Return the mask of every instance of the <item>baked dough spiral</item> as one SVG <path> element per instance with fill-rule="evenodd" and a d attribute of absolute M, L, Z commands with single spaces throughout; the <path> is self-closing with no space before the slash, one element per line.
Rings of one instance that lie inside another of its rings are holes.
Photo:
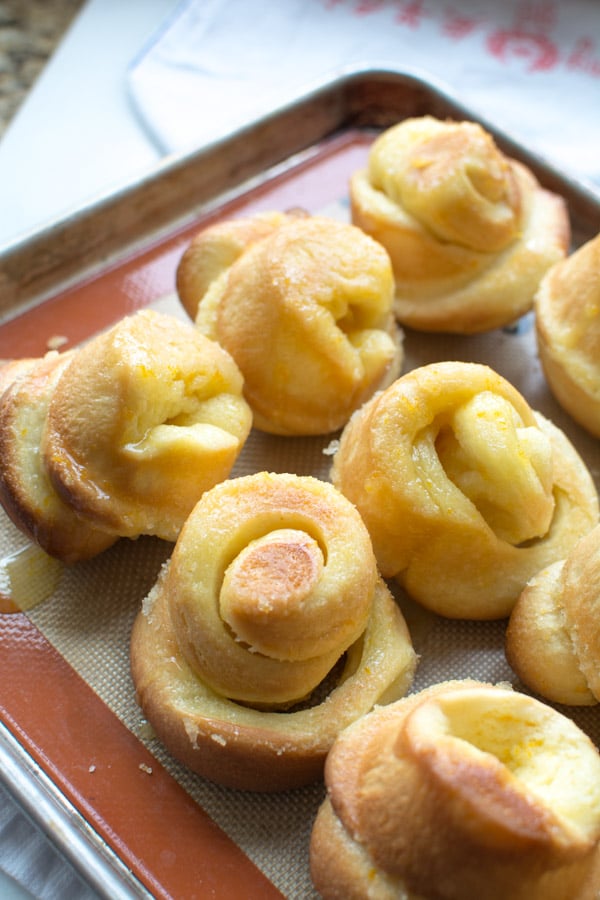
<path fill-rule="evenodd" d="M 412 597 L 433 611 L 452 618 L 493 619 L 507 616 L 527 581 L 544 566 L 565 556 L 579 537 L 588 532 L 598 522 L 598 496 L 590 473 L 565 434 L 529 406 L 524 397 L 505 379 L 485 365 L 448 361 L 413 369 L 367 403 L 347 424 L 333 459 L 332 482 L 357 506 L 369 530 L 382 576 L 396 578 Z"/>
<path fill-rule="evenodd" d="M 95 528 L 77 515 L 71 506 L 56 493 L 49 479 L 40 451 L 50 399 L 57 383 L 73 355 L 73 351 L 61 355 L 52 351 L 42 358 L 15 360 L 0 370 L 0 494 L 0 502 L 12 521 L 27 536 L 50 555 L 68 564 L 95 556 L 113 543 L 117 537 Z"/>
<path fill-rule="evenodd" d="M 583 245 L 570 256 L 552 267 L 542 281 L 535 299 L 535 316 L 537 340 L 541 363 L 550 388 L 561 406 L 581 425 L 596 437 L 600 437 L 600 234 Z"/>
<path fill-rule="evenodd" d="M 596 526 L 591 532 L 580 539 L 566 558 L 549 566 L 532 578 L 520 596 L 510 617 L 506 635 L 506 653 L 508 661 L 523 683 L 549 701 L 569 705 L 592 705 L 600 702 L 600 526 Z"/>
<path fill-rule="evenodd" d="M 206 778 L 234 787 L 259 791 L 281 790 L 320 778 L 325 756 L 339 730 L 374 706 L 403 696 L 412 681 L 416 658 L 404 619 L 377 571 L 368 534 L 355 508 L 330 485 L 312 477 L 262 472 L 226 481 L 204 494 L 184 526 L 171 557 L 134 624 L 131 645 L 132 671 L 138 702 L 159 738 L 175 757 Z"/>
<path fill-rule="evenodd" d="M 125 318 L 77 350 L 55 386 L 49 403 L 42 445 L 44 463 L 56 492 L 80 515 L 100 529 L 128 538 L 147 533 L 173 541 L 201 493 L 228 476 L 251 428 L 251 411 L 242 396 L 242 377 L 230 356 L 217 344 L 205 338 L 193 325 L 149 309 Z"/>
<path fill-rule="evenodd" d="M 594 900 L 600 887 L 600 755 L 588 737 L 569 719 L 536 699 L 499 686 L 467 681 L 443 683 L 372 712 L 346 729 L 334 743 L 325 767 L 327 796 L 317 815 L 311 838 L 311 873 L 323 900 L 398 900 L 461 900 L 479 897 L 496 900 Z"/>
<path fill-rule="evenodd" d="M 429 116 L 407 119 L 382 133 L 372 145 L 366 168 L 356 172 L 350 182 L 352 221 L 382 244 L 390 254 L 396 282 L 396 313 L 400 322 L 417 330 L 476 333 L 511 323 L 531 308 L 534 294 L 545 271 L 566 254 L 570 239 L 570 225 L 564 199 L 543 189 L 527 167 L 501 153 L 490 134 L 474 122 L 441 121 Z"/>
<path fill-rule="evenodd" d="M 351 225 L 321 216 L 272 214 L 254 219 L 219 223 L 200 232 L 182 256 L 176 279 L 182 303 L 203 333 L 227 348 L 244 375 L 244 394 L 253 410 L 255 426 L 263 431 L 285 435 L 325 434 L 337 430 L 368 397 L 399 375 L 403 357 L 401 334 L 392 314 L 393 276 L 388 254 L 380 245 Z"/>

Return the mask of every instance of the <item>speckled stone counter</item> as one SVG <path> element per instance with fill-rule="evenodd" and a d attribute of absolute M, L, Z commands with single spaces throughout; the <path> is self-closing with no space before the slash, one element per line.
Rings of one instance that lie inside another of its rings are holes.
<path fill-rule="evenodd" d="M 0 138 L 76 14 L 83 5 L 84 0 L 0 0 Z"/>

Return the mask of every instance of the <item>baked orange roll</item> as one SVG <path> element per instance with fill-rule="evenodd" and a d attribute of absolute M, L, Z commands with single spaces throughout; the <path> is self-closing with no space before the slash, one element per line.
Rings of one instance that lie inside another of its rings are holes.
<path fill-rule="evenodd" d="M 51 351 L 45 357 L 34 360 L 15 360 L 10 372 L 0 373 L 0 391 L 4 380 L 10 382 L 0 397 L 0 501 L 5 511 L 20 530 L 50 555 L 68 564 L 97 555 L 116 540 L 116 536 L 95 528 L 80 518 L 74 511 L 56 492 L 50 482 L 40 451 L 49 402 L 59 378 L 72 359 L 72 352 L 61 355 Z"/>
<path fill-rule="evenodd" d="M 79 514 L 96 527 L 127 538 L 147 534 L 173 541 L 201 493 L 228 476 L 251 428 L 251 412 L 242 395 L 242 376 L 227 351 L 205 337 L 190 323 L 147 309 L 123 319 L 79 349 L 59 379 L 50 399 L 42 445 L 44 462 L 54 489 Z"/>
<path fill-rule="evenodd" d="M 489 133 L 475 122 L 442 120 L 427 116 L 407 119 L 383 132 L 372 145 L 366 167 L 352 175 L 350 186 L 352 221 L 388 249 L 396 281 L 396 313 L 400 322 L 417 330 L 474 333 L 506 325 L 530 310 L 540 279 L 550 266 L 565 256 L 570 243 L 570 224 L 564 199 L 542 188 L 530 170 L 516 160 L 503 155 Z"/>
<path fill-rule="evenodd" d="M 546 565 L 565 556 L 577 540 L 598 522 L 598 497 L 590 472 L 564 433 L 529 406 L 524 398 L 507 380 L 485 365 L 449 361 L 415 368 L 363 406 L 344 429 L 338 449 L 333 458 L 332 482 L 357 506 L 369 530 L 382 576 L 396 578 L 413 598 L 433 611 L 451 618 L 490 619 L 506 617 L 528 580 Z"/>
<path fill-rule="evenodd" d="M 600 526 L 596 526 L 591 532 L 580 539 L 565 560 L 558 561 L 534 576 L 521 594 L 511 614 L 506 634 L 506 655 L 511 666 L 525 685 L 551 702 L 569 705 L 592 705 L 600 702 Z"/>
<path fill-rule="evenodd" d="M 184 526 L 171 557 L 135 621 L 131 643 L 131 666 L 138 702 L 159 738 L 175 757 L 203 777 L 232 787 L 265 792 L 286 789 L 321 778 L 325 756 L 339 730 L 375 706 L 404 696 L 412 681 L 416 658 L 405 621 L 378 572 L 367 531 L 354 507 L 330 485 L 312 477 L 263 472 L 226 481 L 204 494 Z"/>
<path fill-rule="evenodd" d="M 561 406 L 581 425 L 596 437 L 600 437 L 600 234 L 583 245 L 570 256 L 552 267 L 543 279 L 535 299 L 535 316 L 537 340 L 541 363 L 550 388 Z"/>
<path fill-rule="evenodd" d="M 203 307 L 202 318 L 212 316 L 230 269 L 234 262 L 255 242 L 270 235 L 280 227 L 302 214 L 267 211 L 250 216 L 219 221 L 204 228 L 195 235 L 183 253 L 176 270 L 176 286 L 179 299 L 192 320 L 196 320 L 201 302 Z"/>
<path fill-rule="evenodd" d="M 202 332 L 228 349 L 244 375 L 244 393 L 253 411 L 255 426 L 263 431 L 285 435 L 325 434 L 340 429 L 355 409 L 399 374 L 403 357 L 401 334 L 393 316 L 393 275 L 387 251 L 357 228 L 326 217 L 281 215 L 274 219 L 260 218 L 255 224 L 235 221 L 212 226 L 201 232 L 181 258 L 177 279 L 182 302 Z"/>
<path fill-rule="evenodd" d="M 313 826 L 310 849 L 311 873 L 317 889 L 324 900 L 398 900 L 462 900 L 479 897 L 493 900 L 594 900 L 600 889 L 600 755 L 590 739 L 571 720 L 536 699 L 500 686 L 467 681 L 443 683 L 374 711 L 346 729 L 335 742 L 325 767 L 327 794 Z"/>

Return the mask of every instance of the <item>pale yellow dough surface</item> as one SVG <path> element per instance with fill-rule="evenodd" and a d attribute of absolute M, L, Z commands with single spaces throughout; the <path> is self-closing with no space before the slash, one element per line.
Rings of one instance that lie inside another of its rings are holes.
<path fill-rule="evenodd" d="M 380 570 L 385 577 L 396 578 L 413 598 L 436 613 L 453 618 L 491 619 L 507 617 L 528 580 L 546 565 L 565 556 L 578 539 L 598 523 L 598 495 L 590 472 L 564 432 L 533 410 L 513 386 L 489 367 L 479 364 L 448 361 L 415 368 L 367 403 L 351 420 L 342 433 L 339 448 L 333 459 L 332 482 L 357 506 L 369 530 Z"/>

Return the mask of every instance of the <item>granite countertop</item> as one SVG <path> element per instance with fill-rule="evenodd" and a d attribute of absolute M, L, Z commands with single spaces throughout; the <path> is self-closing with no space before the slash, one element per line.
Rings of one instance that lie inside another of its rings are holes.
<path fill-rule="evenodd" d="M 0 139 L 14 115 L 73 19 L 83 5 L 84 0 L 0 0 Z"/>

